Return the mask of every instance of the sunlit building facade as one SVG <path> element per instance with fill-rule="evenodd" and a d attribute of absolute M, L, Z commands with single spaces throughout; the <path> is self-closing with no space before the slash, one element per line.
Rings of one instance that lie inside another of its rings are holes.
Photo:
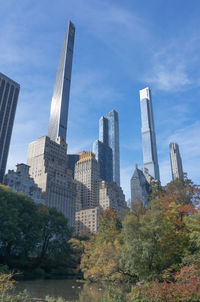
<path fill-rule="evenodd" d="M 30 174 L 34 181 L 42 190 L 42 197 L 45 201 L 45 204 L 50 207 L 54 207 L 61 212 L 68 218 L 70 227 L 75 225 L 75 214 L 76 192 L 76 183 L 73 179 L 72 172 L 68 167 L 67 158 L 67 149 L 66 138 L 68 114 L 68 110 L 70 89 L 73 51 L 74 44 L 75 30 L 74 26 L 70 21 L 68 24 L 59 61 L 51 106 L 49 129 L 48 136 L 44 136 L 34 141 L 29 144 L 27 163 L 30 167 Z"/>
<path fill-rule="evenodd" d="M 156 139 L 154 123 L 153 112 L 151 94 L 150 87 L 149 89 L 148 87 L 141 90 L 140 91 L 140 104 L 141 112 L 142 130 L 142 134 L 143 154 L 143 158 L 144 170 L 151 175 L 154 179 L 159 180 L 160 180 L 159 168 L 158 161 L 157 152 Z"/>

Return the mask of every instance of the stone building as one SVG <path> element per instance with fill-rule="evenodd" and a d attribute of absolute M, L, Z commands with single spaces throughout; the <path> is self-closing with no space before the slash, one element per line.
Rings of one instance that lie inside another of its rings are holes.
<path fill-rule="evenodd" d="M 67 167 L 67 155 L 66 157 L 67 146 L 64 140 L 57 138 L 57 142 L 52 141 L 48 136 L 44 136 L 34 141 L 29 144 L 28 153 L 27 163 L 30 167 L 30 174 L 36 183 L 42 190 L 42 196 L 45 201 L 45 204 L 50 207 L 54 207 L 60 211 L 68 218 L 70 226 L 74 226 L 75 216 L 76 188 L 75 182 L 72 177 L 72 173 Z"/>
<path fill-rule="evenodd" d="M 80 160 L 76 163 L 75 168 L 74 179 L 76 180 L 77 186 L 77 194 L 76 209 L 78 210 L 98 206 L 99 201 L 98 200 L 98 184 L 99 176 L 98 163 L 96 159 L 95 160 L 95 155 L 91 152 L 84 151 L 80 156 Z"/>
<path fill-rule="evenodd" d="M 98 223 L 99 209 L 98 207 L 94 207 L 92 208 L 84 209 L 77 211 L 76 210 L 75 223 L 75 232 L 77 235 L 81 235 L 86 234 L 96 233 L 98 229 Z"/>
<path fill-rule="evenodd" d="M 99 203 L 100 209 L 104 210 L 110 207 L 118 212 L 124 207 L 125 201 L 125 196 L 123 193 L 122 189 L 114 182 L 99 181 Z"/>
<path fill-rule="evenodd" d="M 36 203 L 44 203 L 44 200 L 42 200 L 42 191 L 30 176 L 29 173 L 29 166 L 25 164 L 22 163 L 15 166 L 17 167 L 16 171 L 12 170 L 8 170 L 8 172 L 4 177 L 4 184 L 8 186 L 15 191 L 23 193 L 28 196 L 32 198 Z"/>
<path fill-rule="evenodd" d="M 143 170 L 138 169 L 137 164 L 133 175 L 130 182 L 131 188 L 131 205 L 138 204 L 141 202 L 142 202 L 145 207 L 148 203 L 148 198 L 150 191 L 150 187 L 149 183 L 146 178 L 142 171 Z"/>

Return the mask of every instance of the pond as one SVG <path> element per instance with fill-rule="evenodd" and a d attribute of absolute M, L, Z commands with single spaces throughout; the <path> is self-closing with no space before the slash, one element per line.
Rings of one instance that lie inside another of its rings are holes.
<path fill-rule="evenodd" d="M 110 284 L 88 283 L 80 283 L 75 280 L 33 280 L 29 281 L 22 281 L 18 282 L 16 286 L 16 290 L 19 291 L 27 290 L 30 296 L 34 298 L 45 298 L 46 296 L 57 297 L 55 298 L 61 297 L 65 299 L 66 301 L 71 302 L 102 302 L 103 297 L 108 293 L 108 289 L 110 288 Z M 126 288 L 117 286 L 116 290 L 121 292 L 125 292 Z"/>

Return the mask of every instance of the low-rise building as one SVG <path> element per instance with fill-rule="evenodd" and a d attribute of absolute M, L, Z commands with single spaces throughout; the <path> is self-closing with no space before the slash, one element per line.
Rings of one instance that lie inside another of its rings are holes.
<path fill-rule="evenodd" d="M 125 196 L 123 193 L 122 189 L 114 182 L 99 181 L 99 203 L 100 209 L 104 210 L 110 207 L 118 212 L 119 212 L 124 205 L 125 203 Z"/>
<path fill-rule="evenodd" d="M 89 208 L 83 209 L 79 211 L 76 211 L 75 220 L 75 231 L 76 235 L 80 235 L 87 234 L 96 233 L 98 229 L 98 221 L 99 211 L 99 207 L 95 207 L 93 208 Z"/>
<path fill-rule="evenodd" d="M 42 191 L 30 176 L 29 173 L 29 166 L 25 164 L 21 163 L 16 165 L 16 171 L 12 170 L 8 170 L 8 172 L 4 177 L 4 184 L 9 186 L 12 189 L 18 192 L 21 192 L 30 197 L 37 203 L 44 203 L 44 200 L 42 200 Z"/>

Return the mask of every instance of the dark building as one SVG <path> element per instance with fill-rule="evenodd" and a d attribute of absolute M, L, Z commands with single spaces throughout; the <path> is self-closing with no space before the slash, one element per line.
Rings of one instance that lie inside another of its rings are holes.
<path fill-rule="evenodd" d="M 67 157 L 67 168 L 71 170 L 72 171 L 72 175 L 74 179 L 75 164 L 79 161 L 80 157 L 80 155 L 78 154 L 68 154 Z"/>
<path fill-rule="evenodd" d="M 100 179 L 110 182 L 114 181 L 113 180 L 113 155 L 112 150 L 109 146 L 102 142 L 98 140 L 96 140 L 93 145 L 93 151 L 95 154 L 98 161 L 99 169 L 99 175 Z"/>
<path fill-rule="evenodd" d="M 101 179 L 108 181 L 115 181 L 120 187 L 120 163 L 119 140 L 119 123 L 118 114 L 114 109 L 105 116 L 106 117 L 102 116 L 99 121 L 99 140 L 95 141 L 93 146 L 93 150 L 99 162 L 99 169 L 101 172 Z M 112 161 L 112 169 L 110 168 Z M 111 172 L 113 176 L 111 180 Z M 110 155 L 112 151 L 112 156 Z"/>
<path fill-rule="evenodd" d="M 10 143 L 15 115 L 19 92 L 20 90 L 20 85 L 1 73 L 0 74 L 0 183 L 2 183 L 5 172 L 7 161 Z"/>
<path fill-rule="evenodd" d="M 138 169 L 137 164 L 133 175 L 130 182 L 131 186 L 131 204 L 139 204 L 141 201 L 145 207 L 148 203 L 148 198 L 150 190 L 150 188 L 149 184 L 146 179 L 144 174 L 143 174 L 142 170 Z"/>
<path fill-rule="evenodd" d="M 183 172 L 182 161 L 180 153 L 178 144 L 176 143 L 170 143 L 170 160 L 171 164 L 172 178 L 174 180 L 183 176 Z"/>

